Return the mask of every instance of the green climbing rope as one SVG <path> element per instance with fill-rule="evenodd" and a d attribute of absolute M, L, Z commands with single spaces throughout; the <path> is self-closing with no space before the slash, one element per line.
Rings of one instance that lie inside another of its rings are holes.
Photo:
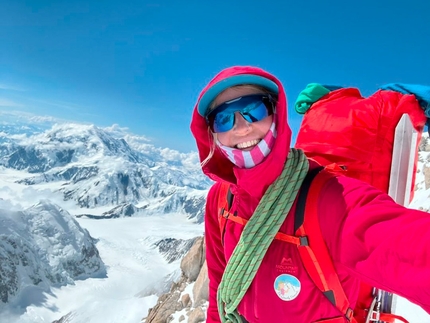
<path fill-rule="evenodd" d="M 293 204 L 299 189 L 309 169 L 309 164 L 307 158 L 301 150 L 291 149 L 283 171 L 276 181 L 270 185 L 243 231 L 239 241 L 231 257 L 228 262 L 218 289 L 217 300 L 220 317 L 223 323 L 237 323 L 242 322 L 241 318 L 236 309 L 246 292 L 252 282 L 266 252 L 271 243 L 290 210 Z"/>

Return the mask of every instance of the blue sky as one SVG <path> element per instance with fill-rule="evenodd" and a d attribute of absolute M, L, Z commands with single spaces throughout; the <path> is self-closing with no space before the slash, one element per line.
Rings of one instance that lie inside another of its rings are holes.
<path fill-rule="evenodd" d="M 364 95 L 369 95 L 382 84 L 394 82 L 430 84 L 430 0 L 393 1 L 377 0 L 289 1 L 222 0 L 118 1 L 114 0 L 88 1 L 2 0 L 0 14 L 0 110 L 20 111 L 106 126 L 116 124 L 151 139 L 156 146 L 173 148 L 185 152 L 197 150 L 189 129 L 192 109 L 200 90 L 220 69 L 233 65 L 255 65 L 270 71 L 283 81 L 291 108 L 297 95 L 309 82 L 359 87 Z M 290 120 L 294 132 L 299 127 L 300 119 L 290 108 Z"/>

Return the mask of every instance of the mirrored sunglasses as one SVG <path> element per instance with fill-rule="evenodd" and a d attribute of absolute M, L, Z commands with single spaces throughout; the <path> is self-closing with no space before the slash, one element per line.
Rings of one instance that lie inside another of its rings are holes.
<path fill-rule="evenodd" d="M 242 117 L 249 123 L 260 121 L 274 113 L 275 106 L 276 102 L 274 97 L 269 94 L 253 94 L 251 95 L 243 96 L 226 102 L 218 106 L 214 109 L 206 116 L 206 120 L 212 132 L 217 133 L 226 132 L 232 129 L 235 123 L 235 112 L 239 112 Z"/>

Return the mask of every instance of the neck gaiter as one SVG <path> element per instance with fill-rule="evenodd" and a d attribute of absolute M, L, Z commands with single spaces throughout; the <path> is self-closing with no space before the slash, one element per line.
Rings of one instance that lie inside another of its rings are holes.
<path fill-rule="evenodd" d="M 253 148 L 249 151 L 244 151 L 240 149 L 228 147 L 220 143 L 217 138 L 216 142 L 218 146 L 226 157 L 234 164 L 240 168 L 251 168 L 257 165 L 263 161 L 265 157 L 267 157 L 274 145 L 277 133 L 276 128 L 275 117 L 269 130 L 263 139 Z"/>

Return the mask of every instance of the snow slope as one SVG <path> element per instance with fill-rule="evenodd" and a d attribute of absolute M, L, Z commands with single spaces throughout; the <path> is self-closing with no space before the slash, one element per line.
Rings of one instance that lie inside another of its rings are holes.
<path fill-rule="evenodd" d="M 89 219 L 78 219 L 80 224 L 91 232 L 92 236 L 98 240 L 97 246 L 107 269 L 107 278 L 93 278 L 77 281 L 70 285 L 51 289 L 38 303 L 22 308 L 16 306 L 29 304 L 16 304 L 0 312 L 0 323 L 11 323 L 15 322 L 24 323 L 52 322 L 70 313 L 67 322 L 85 323 L 96 322 L 105 323 L 134 322 L 138 323 L 147 313 L 149 308 L 154 305 L 158 297 L 154 295 L 145 296 L 155 287 L 163 285 L 165 280 L 173 274 L 178 275 L 179 260 L 169 263 L 159 252 L 154 243 L 166 237 L 173 237 L 179 239 L 189 239 L 203 234 L 203 226 L 191 222 L 182 214 L 171 214 L 162 216 L 150 217 L 120 218 L 100 221 Z"/>

